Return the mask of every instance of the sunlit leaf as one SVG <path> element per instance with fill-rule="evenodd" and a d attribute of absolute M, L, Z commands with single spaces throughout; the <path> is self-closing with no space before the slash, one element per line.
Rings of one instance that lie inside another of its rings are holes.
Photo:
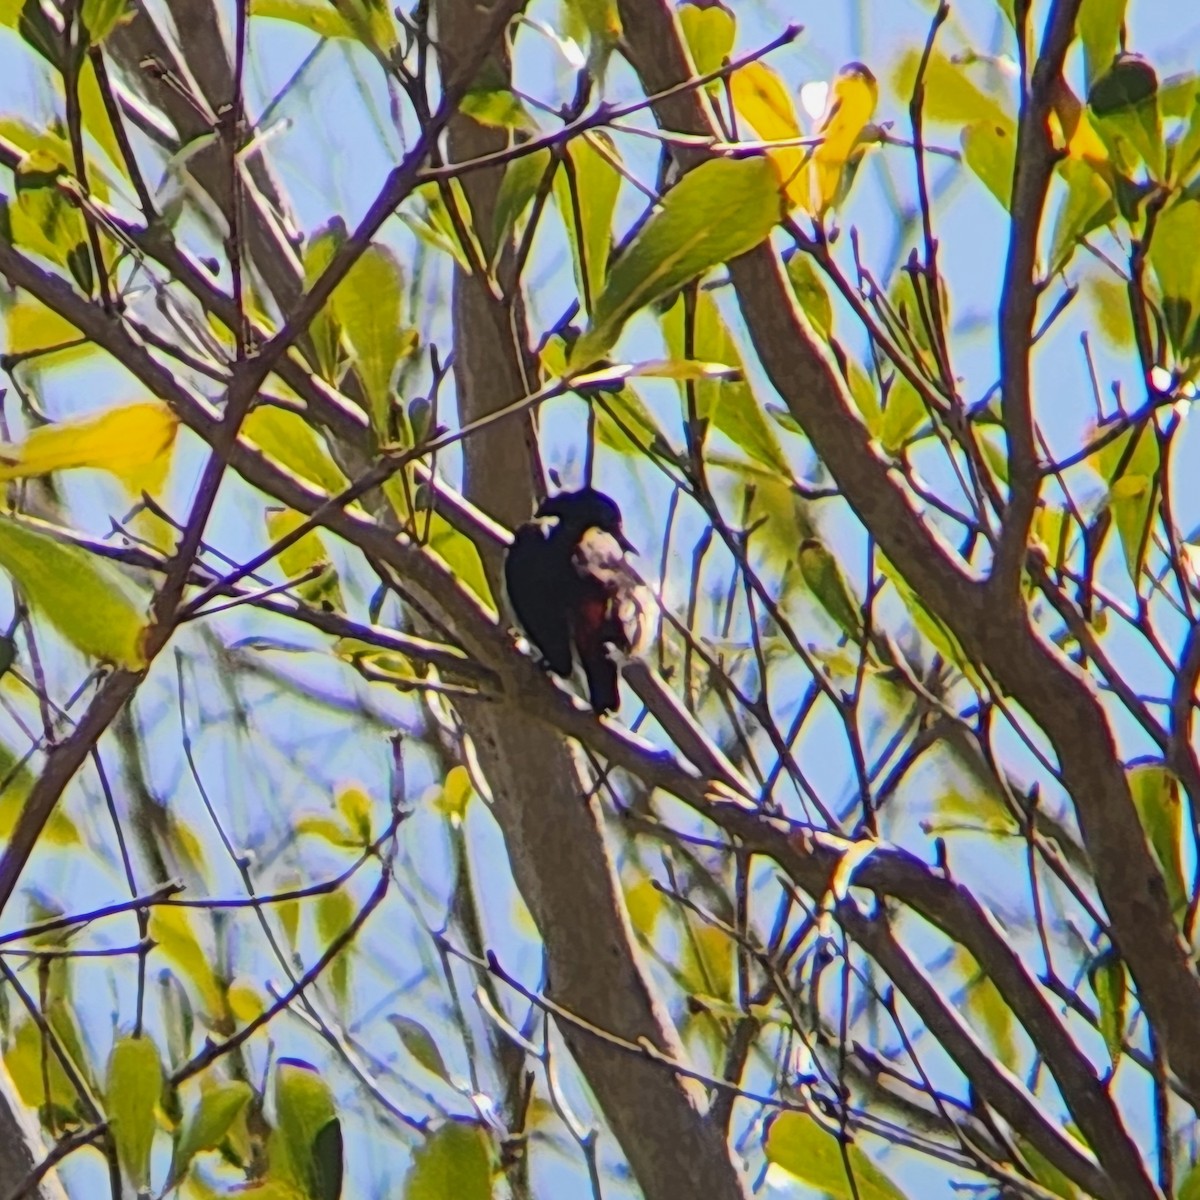
<path fill-rule="evenodd" d="M 1158 442 L 1152 425 L 1146 423 L 1136 434 L 1137 440 L 1130 449 L 1130 439 L 1135 436 L 1135 430 L 1127 430 L 1099 450 L 1090 461 L 1108 487 L 1107 499 L 1117 528 L 1131 580 L 1137 587 L 1145 554 L 1148 526 L 1153 516 L 1160 461 Z"/>
<path fill-rule="evenodd" d="M 341 359 L 341 327 L 331 304 L 328 300 L 311 322 L 308 332 L 318 370 L 322 378 L 334 386 L 339 382 Z M 327 268 L 348 234 L 342 218 L 334 218 L 308 238 L 303 249 L 302 261 L 306 288 L 311 287 Z M 261 405 L 250 416 L 274 410 Z"/>
<path fill-rule="evenodd" d="M 36 777 L 28 763 L 22 763 L 7 745 L 0 743 L 0 843 L 10 836 Z M 78 845 L 81 840 L 77 826 L 64 811 L 64 804 L 56 805 L 41 835 L 49 844 L 62 847 Z"/>
<path fill-rule="evenodd" d="M 736 31 L 736 23 L 733 13 L 720 4 L 703 5 L 687 3 L 679 5 L 676 14 L 698 75 L 706 75 L 718 70 L 731 53 Z M 708 85 L 713 91 L 719 87 L 719 80 Z"/>
<path fill-rule="evenodd" d="M 60 158 L 47 149 L 38 149 L 22 158 L 15 171 L 16 203 L 10 210 L 13 238 L 18 245 L 25 246 L 61 266 L 67 267 L 84 293 L 90 295 L 93 285 L 84 219 L 79 209 L 72 204 L 57 183 L 68 172 Z"/>
<path fill-rule="evenodd" d="M 1089 87 L 1110 68 L 1119 46 L 1127 4 L 1127 0 L 1082 0 L 1076 20 L 1077 31 L 1084 50 L 1085 76 Z"/>
<path fill-rule="evenodd" d="M 341 1194 L 343 1173 L 342 1138 L 334 1100 L 328 1085 L 314 1066 L 296 1059 L 283 1058 L 278 1061 L 275 1080 L 276 1131 L 271 1143 L 271 1170 L 283 1180 L 297 1186 L 308 1200 L 338 1200 Z"/>
<path fill-rule="evenodd" d="M 1012 186 L 1015 163 L 1015 132 L 1009 124 L 986 120 L 979 120 L 965 125 L 959 136 L 965 162 L 985 186 L 1007 211 L 1011 202 Z"/>
<path fill-rule="evenodd" d="M 576 342 L 567 365 L 574 371 L 590 365 L 613 345 L 627 319 L 640 309 L 715 266 L 751 250 L 767 237 L 781 215 L 777 173 L 767 158 L 712 159 L 687 173 L 665 198 L 662 206 L 648 221 L 613 266 L 586 333 Z"/>
<path fill-rule="evenodd" d="M 770 1122 L 765 1149 L 767 1160 L 808 1184 L 826 1197 L 841 1200 L 905 1200 L 905 1196 L 871 1160 L 863 1150 L 853 1143 L 840 1146 L 838 1136 L 805 1114 L 784 1112 Z"/>
<path fill-rule="evenodd" d="M 1059 164 L 1058 170 L 1067 187 L 1067 194 L 1057 213 L 1050 257 L 1051 272 L 1056 273 L 1066 266 L 1079 241 L 1097 228 L 1116 218 L 1116 210 L 1112 190 L 1107 178 L 1087 162 L 1069 157 Z"/>
<path fill-rule="evenodd" d="M 788 87 L 777 73 L 761 62 L 752 62 L 740 68 L 729 77 L 730 94 L 737 115 L 762 142 L 785 142 L 800 139 L 802 131 Z M 797 145 L 772 148 L 767 152 L 777 171 L 790 208 L 806 206 L 810 195 L 807 150 Z M 743 141 L 747 136 L 747 130 L 740 130 Z"/>
<path fill-rule="evenodd" d="M 475 794 L 469 771 L 462 764 L 456 764 L 447 772 L 436 801 L 437 809 L 452 820 L 460 822 L 465 816 L 468 806 Z"/>
<path fill-rule="evenodd" d="M 299 25 L 325 38 L 355 38 L 355 32 L 336 7 L 324 0 L 250 0 L 249 12 L 252 17 L 277 19 Z"/>
<path fill-rule="evenodd" d="M 392 399 L 392 381 L 402 359 L 416 348 L 416 332 L 403 324 L 404 275 L 399 262 L 390 249 L 374 244 L 367 248 L 334 291 L 329 303 L 351 352 L 351 358 L 369 399 L 372 422 L 378 436 L 385 441 L 391 438 L 388 417 Z"/>
<path fill-rule="evenodd" d="M 1200 243 L 1200 199 L 1182 199 L 1166 207 L 1159 216 L 1148 252 L 1148 258 L 1162 293 L 1162 310 L 1172 348 L 1181 360 L 1189 361 L 1200 356 L 1200 256 L 1195 252 Z"/>
<path fill-rule="evenodd" d="M 699 360 L 726 364 L 740 373 L 734 378 L 701 378 L 692 385 L 695 402 L 696 417 L 727 437 L 751 459 L 781 476 L 790 477 L 791 471 L 777 435 L 742 371 L 742 361 L 738 347 L 712 295 L 702 290 L 695 298 L 690 336 L 685 328 L 687 307 L 681 297 L 662 317 L 664 339 L 671 353 L 682 358 L 688 348 Z M 681 387 L 681 400 L 686 400 L 687 392 Z"/>
<path fill-rule="evenodd" d="M 73 345 L 81 342 L 82 336 L 79 330 L 62 316 L 36 299 L 19 292 L 18 297 L 4 314 L 6 351 L 11 355 L 20 356 L 36 352 L 53 351 L 48 354 L 38 353 L 39 361 L 48 365 L 59 365 L 83 358 L 99 350 L 95 343 L 83 340 L 81 345 Z M 70 347 L 58 351 L 54 347 Z"/>
<path fill-rule="evenodd" d="M 491 1200 L 493 1171 L 491 1139 L 482 1127 L 451 1119 L 414 1150 L 412 1164 L 405 1179 L 403 1193 L 404 1200 Z"/>
<path fill-rule="evenodd" d="M 546 171 L 552 166 L 553 158 L 549 149 L 541 149 L 521 156 L 508 163 L 497 194 L 493 216 L 493 239 L 498 253 L 542 186 Z"/>
<path fill-rule="evenodd" d="M 42 1030 L 31 1018 L 22 1018 L 11 1031 L 3 1052 L 4 1064 L 23 1103 L 33 1109 L 51 1109 L 61 1121 L 77 1119 L 81 1099 L 53 1050 L 47 1045 Z"/>
<path fill-rule="evenodd" d="M 336 889 L 318 897 L 315 904 L 316 922 L 319 935 L 327 948 L 335 942 L 351 924 L 356 914 L 354 899 L 343 889 Z M 339 1002 L 344 1005 L 348 996 L 351 955 L 348 946 L 343 948 L 333 960 L 327 975 L 330 986 Z"/>
<path fill-rule="evenodd" d="M 787 274 L 798 301 L 814 330 L 822 340 L 827 342 L 832 338 L 833 322 L 832 304 L 823 278 L 814 265 L 810 255 L 798 252 L 791 255 L 787 262 Z"/>
<path fill-rule="evenodd" d="M 244 1081 L 236 1080 L 217 1084 L 203 1091 L 198 1102 L 185 1118 L 176 1147 L 171 1173 L 172 1179 L 179 1179 L 186 1171 L 193 1157 L 200 1152 L 217 1148 L 225 1138 L 230 1128 L 253 1095 L 253 1089 Z"/>
<path fill-rule="evenodd" d="M 998 99 L 984 92 L 970 78 L 969 69 L 977 59 L 952 60 L 935 48 L 930 55 L 923 78 L 924 94 L 923 114 L 927 120 L 957 125 L 981 122 L 1010 129 L 1015 129 L 1015 120 Z M 923 51 L 915 45 L 902 54 L 893 73 L 893 88 L 896 94 L 903 98 L 911 97 Z"/>
<path fill-rule="evenodd" d="M 819 221 L 830 208 L 839 207 L 848 188 L 850 169 L 862 152 L 862 136 L 874 113 L 878 95 L 877 81 L 870 70 L 861 63 L 851 63 L 841 69 L 831 86 L 826 108 L 813 133 L 823 139 L 813 150 L 810 165 L 811 194 L 808 201 L 809 210 Z"/>
<path fill-rule="evenodd" d="M 275 405 L 259 405 L 248 414 L 242 425 L 241 434 L 298 477 L 316 485 L 331 495 L 336 495 L 348 486 L 349 481 L 334 462 L 318 435 L 301 415 Z"/>
<path fill-rule="evenodd" d="M 622 178 L 611 160 L 620 158 L 613 141 L 605 133 L 590 133 L 569 142 L 566 150 L 571 169 L 560 168 L 554 179 L 554 193 L 571 248 L 576 280 L 581 300 L 588 299 L 594 304 L 605 283 L 612 240 L 612 222 Z M 583 287 L 585 262 L 587 287 Z"/>
<path fill-rule="evenodd" d="M 156 1127 L 155 1110 L 164 1086 L 164 1073 L 157 1046 L 147 1036 L 121 1038 L 115 1043 L 109 1060 L 105 1090 L 108 1120 L 121 1166 L 134 1187 L 140 1192 L 148 1188 L 150 1180 L 150 1153 Z"/>
<path fill-rule="evenodd" d="M 310 530 L 279 553 L 277 560 L 286 579 L 302 580 L 295 585 L 296 594 L 309 603 L 341 611 L 345 606 L 337 571 L 331 563 L 322 538 L 316 530 Z M 305 518 L 294 510 L 271 507 L 266 510 L 265 517 L 268 536 L 272 542 L 279 542 L 304 523 Z"/>
<path fill-rule="evenodd" d="M 132 494 L 161 491 L 170 462 L 179 421 L 167 406 L 155 400 L 112 409 L 102 413 L 37 428 L 19 445 L 0 446 L 0 481 L 38 476 L 65 469 L 88 468 L 101 469 L 116 476 Z"/>
<path fill-rule="evenodd" d="M 1149 63 L 1134 54 L 1120 54 L 1105 74 L 1098 78 L 1089 89 L 1088 104 L 1096 131 L 1125 176 L 1132 177 L 1143 162 L 1154 179 L 1161 178 L 1165 169 L 1165 148 L 1157 99 L 1158 77 Z"/>
<path fill-rule="evenodd" d="M 94 45 L 101 43 L 123 18 L 133 14 L 128 0 L 81 0 L 80 15 L 90 41 Z"/>
<path fill-rule="evenodd" d="M 485 127 L 505 129 L 530 129 L 533 124 L 519 99 L 508 87 L 480 87 L 468 91 L 460 105 L 460 111 Z"/>
<path fill-rule="evenodd" d="M 156 945 L 156 953 L 162 954 L 175 965 L 182 977 L 196 989 L 210 1018 L 222 1014 L 224 1007 L 224 998 L 213 969 L 211 952 L 202 946 L 193 929 L 191 913 L 186 908 L 160 905 L 152 909 L 149 925 L 149 935 Z"/>
<path fill-rule="evenodd" d="M 146 625 L 146 604 L 136 597 L 131 585 L 113 566 L 78 547 L 63 543 L 13 518 L 0 518 L 0 568 L 17 582 L 35 610 L 45 617 L 67 640 L 87 655 L 134 671 L 146 666 L 143 636 Z"/>

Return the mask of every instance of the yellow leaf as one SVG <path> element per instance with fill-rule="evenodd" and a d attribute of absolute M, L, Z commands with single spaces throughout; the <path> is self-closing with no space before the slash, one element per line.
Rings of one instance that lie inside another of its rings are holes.
<path fill-rule="evenodd" d="M 814 132 L 824 138 L 813 152 L 811 163 L 812 174 L 809 204 L 811 213 L 819 219 L 839 201 L 846 169 L 862 154 L 860 137 L 874 114 L 879 88 L 874 75 L 862 63 L 851 63 L 841 70 L 831 86 L 826 108 Z"/>
<path fill-rule="evenodd" d="M 1085 161 L 1111 181 L 1112 172 L 1108 150 L 1096 131 L 1082 103 L 1065 81 L 1059 77 L 1052 86 L 1051 110 L 1046 120 L 1056 149 L 1065 149 L 1068 157 Z"/>
<path fill-rule="evenodd" d="M 734 107 L 739 115 L 764 142 L 779 142 L 800 139 L 802 132 L 788 88 L 778 74 L 760 62 L 753 62 L 733 73 L 729 80 Z M 809 189 L 804 149 L 797 145 L 768 151 L 768 155 L 777 170 L 791 208 L 806 205 Z"/>
<path fill-rule="evenodd" d="M 5 315 L 7 353 L 18 356 L 37 352 L 44 364 L 49 358 L 55 366 L 81 358 L 97 350 L 97 345 L 86 340 L 79 344 L 82 336 L 79 330 L 62 316 L 32 297 L 21 294 Z M 70 347 L 61 350 L 56 347 Z"/>
<path fill-rule="evenodd" d="M 177 418 L 161 403 L 152 401 L 133 404 L 74 421 L 66 421 L 34 430 L 22 444 L 0 447 L 0 481 L 44 475 L 61 469 L 90 468 L 105 470 L 118 478 L 130 492 L 157 491 L 164 481 L 178 425 Z"/>

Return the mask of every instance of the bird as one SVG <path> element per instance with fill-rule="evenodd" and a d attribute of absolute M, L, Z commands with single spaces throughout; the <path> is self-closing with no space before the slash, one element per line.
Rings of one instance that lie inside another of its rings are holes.
<path fill-rule="evenodd" d="M 561 492 L 542 501 L 533 518 L 517 529 L 505 560 L 505 583 L 510 604 L 523 630 L 553 674 L 569 679 L 576 657 L 586 677 L 591 708 L 600 715 L 619 709 L 619 659 L 638 653 L 652 632 L 652 599 L 625 555 L 637 552 L 623 532 L 621 512 L 614 499 L 588 486 L 576 491 Z"/>

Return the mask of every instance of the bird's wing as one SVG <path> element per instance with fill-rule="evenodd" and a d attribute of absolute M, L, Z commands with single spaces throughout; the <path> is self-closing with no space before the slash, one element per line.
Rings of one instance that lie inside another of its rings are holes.
<path fill-rule="evenodd" d="M 543 522 L 535 521 L 519 526 L 505 560 L 505 583 L 509 600 L 518 622 L 554 672 L 562 676 L 569 676 L 571 672 L 570 627 L 569 617 L 570 593 L 575 583 L 565 557 L 548 536 L 550 531 Z"/>

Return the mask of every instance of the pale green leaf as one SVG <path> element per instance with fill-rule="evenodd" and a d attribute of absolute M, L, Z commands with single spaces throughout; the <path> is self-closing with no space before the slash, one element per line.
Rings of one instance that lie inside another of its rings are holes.
<path fill-rule="evenodd" d="M 195 1107 L 189 1112 L 183 1123 L 176 1148 L 171 1175 L 177 1181 L 186 1171 L 193 1157 L 199 1152 L 217 1148 L 224 1139 L 233 1124 L 253 1095 L 253 1089 L 245 1081 L 236 1080 L 218 1084 L 204 1091 Z"/>
<path fill-rule="evenodd" d="M 573 347 L 568 365 L 571 370 L 583 369 L 605 354 L 617 339 L 625 322 L 637 311 L 721 263 L 746 253 L 766 239 L 781 216 L 780 182 L 774 166 L 765 157 L 741 159 L 714 159 L 703 163 L 682 178 L 614 264 L 604 290 L 597 300 L 590 327 Z M 704 355 L 707 359 L 721 361 L 720 356 Z"/>
<path fill-rule="evenodd" d="M 108 563 L 75 546 L 64 544 L 27 524 L 11 518 L 0 518 L 0 566 L 20 587 L 32 606 L 78 649 L 95 658 L 132 670 L 141 670 L 146 664 L 143 636 L 146 624 L 146 611 L 127 579 Z"/>
<path fill-rule="evenodd" d="M 412 1164 L 404 1181 L 403 1200 L 491 1200 L 493 1170 L 491 1140 L 485 1130 L 477 1125 L 450 1120 L 414 1151 Z"/>
<path fill-rule="evenodd" d="M 854 1144 L 839 1145 L 839 1137 L 805 1114 L 784 1112 L 771 1121 L 766 1144 L 766 1156 L 768 1161 L 784 1169 L 827 1197 L 844 1200 L 905 1200 L 905 1196 L 871 1160 L 861 1148 Z"/>
<path fill-rule="evenodd" d="M 150 1180 L 150 1153 L 156 1127 L 155 1111 L 164 1086 L 164 1073 L 157 1045 L 146 1036 L 120 1038 L 114 1046 L 108 1064 L 105 1090 L 108 1119 L 121 1167 L 137 1191 L 147 1190 Z"/>

